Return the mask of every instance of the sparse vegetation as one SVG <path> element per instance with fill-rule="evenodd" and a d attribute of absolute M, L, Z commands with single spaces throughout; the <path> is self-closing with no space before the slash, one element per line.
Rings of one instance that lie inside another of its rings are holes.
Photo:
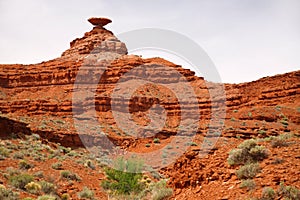
<path fill-rule="evenodd" d="M 18 174 L 20 175 L 16 175 L 9 177 L 9 183 L 13 186 L 20 189 L 25 189 L 25 187 L 26 185 L 34 180 L 33 176 L 28 174 Z"/>
<path fill-rule="evenodd" d="M 262 135 L 266 135 L 266 131 L 261 129 L 261 130 L 258 131 L 258 134 Z"/>
<path fill-rule="evenodd" d="M 241 168 L 236 171 L 236 173 L 238 178 L 241 179 L 250 179 L 255 177 L 257 173 L 261 172 L 260 171 L 260 168 L 258 163 L 251 163 L 240 167 Z"/>
<path fill-rule="evenodd" d="M 133 158 L 126 160 L 123 158 L 118 158 L 115 163 L 114 168 L 115 166 L 115 169 L 111 168 L 107 168 L 106 167 L 105 172 L 107 176 L 107 180 L 104 180 L 101 184 L 103 188 L 107 190 L 111 190 L 113 194 L 120 195 L 128 195 L 132 193 L 138 193 L 142 191 L 145 185 L 140 182 L 140 181 L 142 177 L 142 173 L 141 172 L 143 165 L 143 163 L 135 158 Z"/>
<path fill-rule="evenodd" d="M 41 190 L 42 189 L 40 184 L 37 183 L 32 181 L 33 182 L 31 182 L 27 184 L 26 184 L 25 188 L 27 192 L 28 191 L 30 193 L 35 194 L 39 194 Z"/>
<path fill-rule="evenodd" d="M 299 200 L 300 198 L 300 190 L 295 187 L 291 186 L 285 186 L 284 183 L 280 183 L 280 186 L 277 192 L 278 194 L 278 196 L 282 196 L 289 200 Z"/>
<path fill-rule="evenodd" d="M 155 200 L 163 200 L 167 199 L 172 196 L 173 192 L 173 190 L 172 189 L 167 187 L 166 185 L 166 181 L 164 180 L 162 180 L 158 182 L 153 184 L 151 194 L 152 192 L 152 199 Z"/>
<path fill-rule="evenodd" d="M 276 196 L 276 195 L 275 191 L 271 188 L 269 187 L 265 187 L 265 189 L 264 187 L 262 191 L 262 195 L 260 199 L 261 200 L 274 200 Z"/>
<path fill-rule="evenodd" d="M 70 199 L 70 195 L 66 193 L 64 193 L 63 195 L 62 193 L 61 200 L 69 200 Z"/>
<path fill-rule="evenodd" d="M 90 169 L 95 170 L 96 168 L 94 164 L 91 160 L 87 160 L 84 164 L 85 167 L 89 167 Z"/>
<path fill-rule="evenodd" d="M 14 192 L 11 190 L 6 188 L 2 185 L 0 185 L 0 199 L 3 200 L 19 200 L 19 194 L 15 192 Z"/>
<path fill-rule="evenodd" d="M 157 143 L 155 144 L 160 143 L 160 139 L 158 138 L 154 138 L 153 141 L 153 143 Z"/>
<path fill-rule="evenodd" d="M 190 146 L 198 146 L 198 144 L 194 142 L 188 142 L 187 145 Z"/>
<path fill-rule="evenodd" d="M 2 160 L 9 156 L 9 152 L 10 154 L 9 150 L 4 147 L 0 147 L 0 161 L 2 158 Z"/>
<path fill-rule="evenodd" d="M 54 184 L 52 183 L 50 183 L 46 181 L 42 181 L 39 183 L 41 187 L 41 190 L 46 194 L 55 194 L 56 192 L 56 188 Z"/>
<path fill-rule="evenodd" d="M 61 170 L 62 168 L 62 164 L 59 162 L 55 163 L 53 163 L 52 166 L 53 169 L 57 170 Z"/>
<path fill-rule="evenodd" d="M 228 163 L 231 165 L 236 165 L 250 163 L 256 162 L 265 159 L 268 155 L 266 148 L 263 146 L 257 145 L 256 141 L 253 139 L 249 139 L 251 140 L 247 140 L 240 144 L 237 149 L 233 149 L 233 150 L 229 152 Z"/>
<path fill-rule="evenodd" d="M 61 174 L 61 177 L 69 180 L 80 181 L 81 181 L 80 175 L 79 177 L 78 175 L 67 170 L 63 170 L 65 171 L 61 171 L 60 176 Z"/>
<path fill-rule="evenodd" d="M 240 183 L 240 188 L 246 188 L 248 190 L 253 190 L 256 186 L 255 181 L 251 179 L 245 179 L 247 180 L 242 180 L 241 185 Z"/>
<path fill-rule="evenodd" d="M 25 170 L 29 169 L 33 167 L 33 165 L 28 163 L 26 160 L 20 160 L 19 165 L 19 169 L 21 169 Z"/>
<path fill-rule="evenodd" d="M 277 148 L 284 147 L 288 146 L 288 144 L 286 140 L 281 138 L 276 138 L 271 141 L 271 145 L 273 148 Z"/>
<path fill-rule="evenodd" d="M 82 191 L 78 193 L 79 200 L 80 199 L 92 199 L 90 200 L 94 199 L 94 192 L 87 187 L 84 187 Z"/>
<path fill-rule="evenodd" d="M 56 197 L 51 195 L 42 195 L 44 196 L 39 196 L 37 200 L 56 200 Z"/>

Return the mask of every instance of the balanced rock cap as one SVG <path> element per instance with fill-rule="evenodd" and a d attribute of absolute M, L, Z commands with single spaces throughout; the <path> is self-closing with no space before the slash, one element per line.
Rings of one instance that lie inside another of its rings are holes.
<path fill-rule="evenodd" d="M 106 25 L 107 25 L 107 24 L 112 22 L 113 21 L 107 18 L 106 18 L 98 17 L 100 18 L 94 17 L 91 18 L 89 18 L 88 21 L 93 25 L 98 27 L 102 27 Z"/>

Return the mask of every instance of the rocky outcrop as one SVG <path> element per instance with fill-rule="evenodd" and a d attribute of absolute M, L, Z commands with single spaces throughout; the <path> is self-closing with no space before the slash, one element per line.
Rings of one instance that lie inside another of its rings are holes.
<path fill-rule="evenodd" d="M 41 134 L 48 132 L 48 138 L 50 134 L 71 135 L 77 134 L 73 124 L 73 111 L 76 110 L 77 114 L 85 113 L 86 109 L 94 105 L 100 122 L 105 126 L 113 128 L 108 133 L 113 137 L 119 137 L 126 133 L 118 129 L 111 109 L 112 95 L 119 81 L 125 81 L 124 76 L 134 69 L 138 69 L 134 75 L 141 76 L 150 72 L 155 81 L 169 85 L 176 84 L 179 90 L 184 91 L 184 87 L 180 88 L 185 78 L 192 87 L 197 97 L 197 102 L 191 102 L 187 99 L 183 100 L 182 104 L 187 105 L 184 109 L 199 108 L 200 118 L 198 134 L 206 135 L 210 121 L 212 107 L 218 109 L 225 97 L 220 96 L 216 102 L 211 103 L 210 90 L 218 94 L 218 84 L 206 82 L 203 78 L 195 76 L 194 72 L 160 58 L 144 59 L 138 56 L 128 55 L 126 45 L 114 36 L 112 32 L 101 27 L 110 20 L 94 19 L 90 21 L 96 26 L 82 37 L 74 40 L 70 43 L 70 48 L 63 53 L 61 57 L 56 59 L 34 65 L 0 65 L 0 110 L 3 117 L 21 120 L 33 131 L 37 131 Z M 225 84 L 226 96 L 226 107 L 227 113 L 225 122 L 219 127 L 215 127 L 215 131 L 222 131 L 223 136 L 230 137 L 238 136 L 247 138 L 258 135 L 260 131 L 269 135 L 280 134 L 281 132 L 297 130 L 299 125 L 299 83 L 300 71 L 289 73 L 261 79 L 253 82 L 240 84 Z M 155 104 L 161 104 L 167 113 L 168 125 L 163 128 L 161 132 L 162 137 L 175 134 L 183 111 L 173 93 L 165 87 L 156 87 L 151 84 L 138 89 L 131 98 L 114 98 L 115 111 L 124 112 L 124 107 L 129 107 L 134 120 L 139 124 L 145 126 L 150 122 L 145 113 Z M 96 90 L 95 99 L 88 98 L 76 104 L 72 99 L 74 92 L 74 84 L 77 79 L 79 85 L 86 85 L 86 91 Z M 97 87 L 91 87 L 90 83 L 97 80 L 90 80 L 85 77 L 99 77 L 98 71 L 92 71 L 92 67 L 105 70 Z M 97 60 L 99 54 L 110 53 L 117 56 L 105 65 Z M 81 145 L 80 140 L 68 139 L 63 138 L 67 141 L 73 141 L 72 145 Z M 284 126 L 281 121 L 288 118 L 288 126 Z M 175 73 L 179 73 L 183 78 L 178 78 Z M 133 78 L 128 75 L 127 80 Z M 223 131 L 219 128 L 224 126 Z M 79 68 L 81 71 L 78 75 Z"/>
<path fill-rule="evenodd" d="M 96 17 L 92 17 L 87 20 L 93 25 L 98 27 L 102 27 L 112 22 L 113 21 L 107 18 L 103 18 L 99 17 L 101 18 Z"/>

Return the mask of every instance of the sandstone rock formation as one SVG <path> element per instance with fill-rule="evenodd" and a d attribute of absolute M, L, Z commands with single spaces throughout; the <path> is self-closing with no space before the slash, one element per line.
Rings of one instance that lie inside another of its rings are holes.
<path fill-rule="evenodd" d="M 152 143 L 154 137 L 161 138 L 161 146 L 166 145 L 177 133 L 183 109 L 199 108 L 200 115 L 199 124 L 190 124 L 198 127 L 195 141 L 200 143 L 208 133 L 209 128 L 216 133 L 221 133 L 222 139 L 231 142 L 222 152 L 218 147 L 208 150 L 197 147 L 193 148 L 169 167 L 164 168 L 161 172 L 170 177 L 170 183 L 175 189 L 178 196 L 185 188 L 192 188 L 191 192 L 201 193 L 200 183 L 208 183 L 214 180 L 229 180 L 233 174 L 211 169 L 226 166 L 219 158 L 226 156 L 228 150 L 239 142 L 235 138 L 265 137 L 290 132 L 299 133 L 300 83 L 300 71 L 297 71 L 265 78 L 253 82 L 238 84 L 225 84 L 226 98 L 222 97 L 215 103 L 210 100 L 210 90 L 218 94 L 218 84 L 207 82 L 204 78 L 195 76 L 196 73 L 161 58 L 152 58 L 146 59 L 133 55 L 127 55 L 127 46 L 114 36 L 112 32 L 102 27 L 111 20 L 100 18 L 88 19 L 95 27 L 81 38 L 77 38 L 70 43 L 70 48 L 61 54 L 62 56 L 53 60 L 32 65 L 0 65 L 0 135 L 15 134 L 28 134 L 32 132 L 39 134 L 42 138 L 68 146 L 77 147 L 83 145 L 74 124 L 74 120 L 80 120 L 89 125 L 88 130 L 81 135 L 91 146 L 104 141 L 102 137 L 96 133 L 97 126 L 101 125 L 109 139 L 123 148 L 138 152 L 147 152 L 160 147 L 145 148 L 146 144 Z M 165 87 L 159 87 L 151 84 L 138 88 L 130 98 L 115 98 L 115 111 L 121 114 L 125 112 L 124 108 L 128 107 L 134 122 L 142 126 L 149 124 L 148 111 L 153 105 L 160 104 L 166 110 L 167 123 L 157 135 L 146 138 L 136 139 L 132 134 L 119 129 L 115 120 L 112 110 L 112 95 L 115 91 L 116 85 L 120 82 L 130 80 L 130 76 L 125 80 L 121 78 L 134 69 L 138 69 L 136 74 L 141 75 L 146 74 L 151 70 L 152 75 L 157 81 L 172 85 L 176 83 L 180 89 L 183 80 L 175 78 L 172 70 L 165 70 L 165 66 L 179 73 L 189 82 L 197 96 L 197 102 L 192 102 L 187 99 L 183 99 L 183 104 L 188 106 L 181 108 L 175 95 Z M 226 115 L 225 122 L 210 127 L 212 113 L 211 108 L 220 109 L 222 104 L 223 99 L 226 105 Z M 72 97 L 82 87 L 87 93 L 95 90 L 95 95 L 86 97 L 78 101 Z M 99 124 L 94 126 L 85 117 L 94 105 Z M 202 153 L 209 153 L 205 160 L 198 161 L 195 156 Z M 114 59 L 98 59 L 107 54 L 115 56 Z M 96 80 L 101 70 L 103 72 L 100 80 Z M 210 163 L 211 158 L 218 160 L 218 162 Z M 168 79 L 161 76 L 162 72 Z M 198 170 L 206 169 L 203 173 Z M 288 122 L 282 123 L 286 118 Z M 96 82 L 96 86 L 90 84 Z"/>
<path fill-rule="evenodd" d="M 89 18 L 88 21 L 93 25 L 98 27 L 102 27 L 112 22 L 110 19 L 106 18 L 102 18 L 92 17 L 93 18 Z"/>

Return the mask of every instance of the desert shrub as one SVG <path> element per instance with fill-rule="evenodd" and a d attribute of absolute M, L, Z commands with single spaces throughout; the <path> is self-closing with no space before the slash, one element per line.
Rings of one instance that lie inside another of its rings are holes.
<path fill-rule="evenodd" d="M 276 158 L 270 163 L 275 164 L 280 164 L 284 162 L 285 161 L 281 158 Z"/>
<path fill-rule="evenodd" d="M 198 146 L 198 144 L 194 142 L 188 142 L 187 145 L 190 146 Z"/>
<path fill-rule="evenodd" d="M 53 163 L 51 167 L 56 170 L 58 170 L 62 169 L 62 164 L 59 162 L 55 163 Z"/>
<path fill-rule="evenodd" d="M 260 199 L 261 200 L 274 200 L 276 196 L 276 195 L 275 191 L 271 188 L 269 187 L 265 187 L 265 189 L 264 187 L 262 191 L 262 195 Z"/>
<path fill-rule="evenodd" d="M 288 199 L 289 200 L 299 200 L 300 198 L 300 190 L 295 187 L 291 186 L 286 186 L 282 183 L 280 183 L 280 186 L 277 192 L 279 196 L 282 196 Z"/>
<path fill-rule="evenodd" d="M 162 180 L 154 184 L 153 188 L 151 194 L 152 192 L 152 199 L 155 200 L 164 200 L 170 198 L 172 196 L 173 192 L 172 188 L 168 188 L 166 184 L 166 181 L 164 180 Z"/>
<path fill-rule="evenodd" d="M 10 176 L 18 175 L 21 174 L 21 170 L 11 167 L 7 167 L 9 168 L 6 168 L 6 171 L 9 175 Z"/>
<path fill-rule="evenodd" d="M 67 170 L 63 170 L 65 171 L 61 171 L 61 174 L 60 172 L 61 177 L 69 180 L 80 181 L 81 181 L 80 175 L 79 177 L 76 173 L 73 173 Z"/>
<path fill-rule="evenodd" d="M 25 170 L 29 169 L 33 167 L 33 165 L 29 163 L 25 160 L 21 160 L 19 163 L 19 169 L 21 169 Z"/>
<path fill-rule="evenodd" d="M 277 138 L 271 141 L 271 146 L 274 148 L 276 148 L 288 146 L 287 140 L 286 142 L 285 140 L 280 138 Z"/>
<path fill-rule="evenodd" d="M 153 143 L 160 143 L 160 139 L 158 138 L 154 138 L 153 141 Z"/>
<path fill-rule="evenodd" d="M 71 152 L 73 150 L 69 147 L 59 146 L 60 151 L 65 154 L 67 154 Z"/>
<path fill-rule="evenodd" d="M 115 169 L 113 168 L 106 168 L 105 171 L 107 178 L 107 180 L 102 181 L 101 186 L 105 189 L 110 190 L 114 193 L 119 195 L 120 194 L 125 194 L 138 193 L 142 191 L 144 187 L 144 184 L 140 182 L 142 175 L 141 171 L 143 166 L 143 164 L 141 161 L 134 158 L 128 159 L 127 161 L 123 158 L 118 158 L 115 163 L 114 165 Z"/>
<path fill-rule="evenodd" d="M 248 190 L 253 190 L 256 186 L 255 181 L 251 179 L 245 179 L 247 180 L 242 180 L 241 185 L 240 183 L 240 188 L 246 188 Z"/>
<path fill-rule="evenodd" d="M 26 185 L 34 180 L 33 176 L 28 174 L 21 174 L 17 175 L 11 176 L 9 178 L 9 183 L 13 186 L 20 189 L 25 189 L 25 187 Z"/>
<path fill-rule="evenodd" d="M 237 177 L 240 179 L 250 179 L 255 177 L 257 173 L 261 172 L 260 171 L 260 168 L 258 163 L 249 163 L 251 164 L 247 164 L 241 167 L 236 172 Z"/>
<path fill-rule="evenodd" d="M 56 200 L 56 197 L 49 195 L 42 195 L 44 196 L 39 196 L 37 200 Z"/>
<path fill-rule="evenodd" d="M 79 200 L 80 199 L 94 199 L 94 192 L 87 187 L 84 187 L 82 191 L 78 193 Z"/>
<path fill-rule="evenodd" d="M 287 120 L 288 119 L 284 119 L 282 121 L 281 119 L 281 123 L 284 125 L 282 126 L 288 126 L 289 124 Z"/>
<path fill-rule="evenodd" d="M 34 176 L 38 178 L 43 178 L 44 176 L 44 175 L 43 171 L 38 171 L 34 173 Z"/>
<path fill-rule="evenodd" d="M 266 133 L 266 131 L 264 130 L 260 130 L 257 132 L 261 135 L 265 135 Z"/>
<path fill-rule="evenodd" d="M 16 152 L 15 154 L 14 152 L 13 158 L 16 159 L 23 159 L 24 157 L 24 153 L 22 152 Z"/>
<path fill-rule="evenodd" d="M 9 189 L 7 189 L 3 186 L 0 185 L 0 199 L 3 200 L 19 200 L 19 194 Z"/>
<path fill-rule="evenodd" d="M 235 165 L 248 163 L 260 161 L 264 159 L 268 156 L 266 148 L 263 146 L 257 145 L 257 143 L 252 139 L 248 140 L 246 140 L 242 143 L 239 145 L 237 149 L 234 149 L 229 152 L 229 156 L 227 160 L 230 165 Z"/>
<path fill-rule="evenodd" d="M 61 195 L 61 200 L 69 200 L 70 199 L 70 195 L 67 193 L 65 193 Z"/>
<path fill-rule="evenodd" d="M 97 169 L 96 168 L 94 164 L 91 160 L 87 160 L 84 164 L 84 166 L 89 168 L 93 170 Z"/>
<path fill-rule="evenodd" d="M 5 158 L 9 156 L 10 151 L 4 147 L 0 147 L 0 156 L 1 156 Z"/>
<path fill-rule="evenodd" d="M 41 187 L 41 190 L 46 194 L 54 194 L 56 193 L 56 189 L 55 185 L 46 181 L 43 181 L 39 182 L 39 183 Z"/>
<path fill-rule="evenodd" d="M 41 185 L 37 183 L 33 182 L 29 182 L 31 183 L 26 184 L 25 188 L 27 192 L 28 191 L 30 193 L 35 194 L 39 194 L 41 190 Z"/>

